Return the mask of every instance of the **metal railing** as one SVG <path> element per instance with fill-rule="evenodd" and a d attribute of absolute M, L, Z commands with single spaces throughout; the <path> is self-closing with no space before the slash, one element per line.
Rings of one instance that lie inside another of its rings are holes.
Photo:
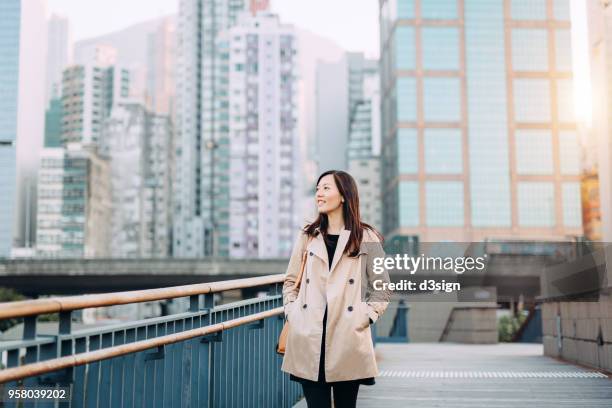
<path fill-rule="evenodd" d="M 0 352 L 7 368 L 0 370 L 0 384 L 9 388 L 48 386 L 57 387 L 70 387 L 70 402 L 59 406 L 87 407 L 291 407 L 301 396 L 301 388 L 279 369 L 283 359 L 274 350 L 283 323 L 282 288 L 283 274 L 261 277 L 147 290 L 23 301 L 0 304 L 0 319 L 23 317 L 24 324 L 22 340 L 0 342 Z M 182 313 L 76 331 L 72 330 L 72 312 L 81 309 L 171 299 L 189 296 L 189 309 Z M 267 295 L 223 305 L 214 305 L 214 293 L 263 286 Z M 59 312 L 58 331 L 53 335 L 37 335 L 37 319 L 38 315 Z"/>
<path fill-rule="evenodd" d="M 410 307 L 403 299 L 398 299 L 390 302 L 387 310 L 383 316 L 373 325 L 372 330 L 374 343 L 378 342 L 383 343 L 405 343 L 410 342 L 408 326 L 408 319 Z"/>

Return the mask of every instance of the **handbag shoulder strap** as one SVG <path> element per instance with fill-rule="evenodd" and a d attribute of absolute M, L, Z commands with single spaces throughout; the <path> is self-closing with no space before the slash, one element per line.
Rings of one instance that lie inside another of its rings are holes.
<path fill-rule="evenodd" d="M 295 289 L 299 291 L 300 286 L 303 274 L 304 273 L 308 250 L 305 246 L 303 253 L 302 254 L 302 258 L 300 267 L 300 271 L 294 285 Z M 310 243 L 312 237 L 309 237 L 307 241 L 306 246 Z"/>

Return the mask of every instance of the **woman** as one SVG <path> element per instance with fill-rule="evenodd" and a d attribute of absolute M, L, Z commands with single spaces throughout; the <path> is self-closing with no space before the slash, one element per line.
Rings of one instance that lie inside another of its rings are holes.
<path fill-rule="evenodd" d="M 295 243 L 285 277 L 283 292 L 286 319 L 290 324 L 282 370 L 291 374 L 290 378 L 301 383 L 308 407 L 324 408 L 331 406 L 331 393 L 332 387 L 335 408 L 355 407 L 359 384 L 374 385 L 374 377 L 378 374 L 370 327 L 384 312 L 388 304 L 389 292 L 373 290 L 372 283 L 374 279 L 388 280 L 388 274 L 375 275 L 372 271 L 372 258 L 384 256 L 380 234 L 360 219 L 358 191 L 354 180 L 347 172 L 332 170 L 322 174 L 317 181 L 316 194 L 316 203 L 319 214 L 316 220 L 304 227 Z M 299 292 L 294 287 L 300 268 L 303 251 L 307 251 L 307 258 Z"/>

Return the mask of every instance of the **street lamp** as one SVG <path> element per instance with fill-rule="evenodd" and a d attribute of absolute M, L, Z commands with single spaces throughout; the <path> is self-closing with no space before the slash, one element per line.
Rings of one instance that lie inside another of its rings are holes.
<path fill-rule="evenodd" d="M 215 167 L 214 154 L 214 150 L 218 148 L 219 146 L 214 140 L 210 139 L 205 142 L 205 147 L 209 152 L 210 158 L 209 163 L 210 161 L 209 200 L 209 232 L 210 230 L 209 238 L 209 242 L 206 243 L 206 248 L 208 249 L 209 255 L 215 255 L 217 245 L 216 244 L 216 229 L 214 213 L 214 179 L 215 175 L 214 171 Z"/>
<path fill-rule="evenodd" d="M 157 230 L 156 226 L 157 220 L 157 210 L 156 206 L 157 196 L 157 188 L 160 186 L 157 180 L 153 178 L 148 178 L 145 183 L 146 186 L 152 189 L 153 194 L 152 195 L 152 199 L 153 203 L 152 208 L 152 214 L 151 219 L 153 239 L 152 240 L 151 255 L 158 254 L 157 247 L 157 243 L 156 234 Z"/>

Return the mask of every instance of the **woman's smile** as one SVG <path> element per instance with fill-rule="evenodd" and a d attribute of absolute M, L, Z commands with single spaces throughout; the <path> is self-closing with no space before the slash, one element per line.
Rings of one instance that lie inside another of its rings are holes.
<path fill-rule="evenodd" d="M 328 214 L 333 211 L 340 208 L 342 203 L 342 198 L 332 174 L 324 176 L 319 182 L 316 188 L 315 197 L 318 211 L 321 213 L 326 213 Z"/>

